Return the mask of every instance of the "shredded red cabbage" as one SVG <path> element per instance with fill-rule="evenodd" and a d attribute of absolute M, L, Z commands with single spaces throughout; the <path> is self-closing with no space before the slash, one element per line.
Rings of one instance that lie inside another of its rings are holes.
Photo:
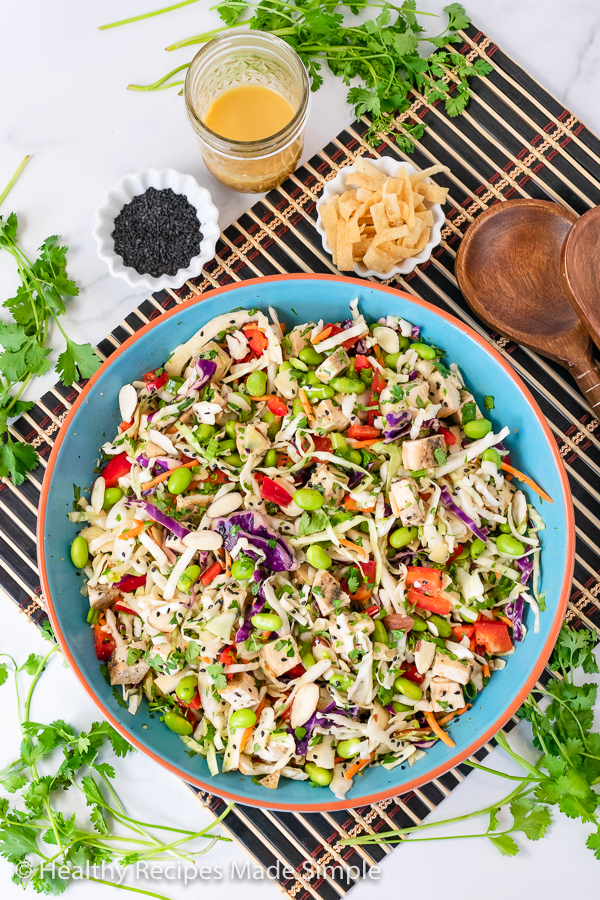
<path fill-rule="evenodd" d="M 384 438 L 383 443 L 390 443 L 409 433 L 412 426 L 412 414 L 408 409 L 398 413 L 391 412 L 386 414 L 387 427 L 384 430 Z"/>
<path fill-rule="evenodd" d="M 164 513 L 151 503 L 147 501 L 134 498 L 130 498 L 127 502 L 127 506 L 138 506 L 144 509 L 150 517 L 156 522 L 169 530 L 177 537 L 183 538 L 191 532 L 179 522 L 173 518 Z"/>
<path fill-rule="evenodd" d="M 453 500 L 448 487 L 442 486 L 440 498 L 443 504 L 455 514 L 471 531 L 474 535 L 485 543 L 489 533 L 489 529 L 479 527 L 472 518 L 467 515 Z"/>
<path fill-rule="evenodd" d="M 522 622 L 524 606 L 524 599 L 520 596 L 514 601 L 505 605 L 505 614 L 513 623 L 513 635 L 515 642 L 519 642 L 523 640 L 524 635 L 523 633 Z"/>
<path fill-rule="evenodd" d="M 521 573 L 521 583 L 526 584 L 531 576 L 532 575 L 534 566 L 532 557 L 522 557 L 522 558 L 515 560 L 515 565 Z"/>
<path fill-rule="evenodd" d="M 203 359 L 197 359 L 195 365 L 197 372 L 198 370 L 199 377 L 193 385 L 192 390 L 198 390 L 210 381 L 214 374 L 217 368 L 217 364 L 213 360 Z"/>
<path fill-rule="evenodd" d="M 260 513 L 252 511 L 233 512 L 230 516 L 214 519 L 214 529 L 222 535 L 224 548 L 231 551 L 240 538 L 245 537 L 250 545 L 244 552 L 254 560 L 261 559 L 269 570 L 278 572 L 295 570 L 299 565 L 292 550 L 279 534 L 267 524 L 266 520 Z"/>
<path fill-rule="evenodd" d="M 418 370 L 415 369 L 410 372 L 408 377 L 411 382 L 415 380 L 418 376 L 419 374 Z"/>
<path fill-rule="evenodd" d="M 362 338 L 356 343 L 354 348 L 357 354 L 363 355 L 367 353 L 368 348 L 366 343 Z"/>
<path fill-rule="evenodd" d="M 420 327 L 418 326 L 414 326 L 413 324 L 411 331 L 411 337 L 413 340 L 417 340 L 420 336 Z"/>
<path fill-rule="evenodd" d="M 136 462 L 141 466 L 145 468 L 147 468 L 149 464 L 149 460 L 148 459 L 144 454 L 140 454 L 137 458 L 136 456 Z"/>

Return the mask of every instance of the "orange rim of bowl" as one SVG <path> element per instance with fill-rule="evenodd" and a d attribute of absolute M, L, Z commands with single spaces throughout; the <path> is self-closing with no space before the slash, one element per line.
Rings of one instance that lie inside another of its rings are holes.
<path fill-rule="evenodd" d="M 91 688 L 70 652 L 56 617 L 47 576 L 44 540 L 44 527 L 49 488 L 58 455 L 73 418 L 96 382 L 112 363 L 140 337 L 168 318 L 181 314 L 181 304 L 142 328 L 116 349 L 85 386 L 69 412 L 56 438 L 48 463 L 41 491 L 37 535 L 41 582 L 52 627 L 65 657 L 84 688 L 109 722 L 136 748 L 184 781 L 218 796 L 247 805 L 271 809 L 305 812 L 328 811 L 372 804 L 410 791 L 440 776 L 472 755 L 494 736 L 521 706 L 540 676 L 556 642 L 565 614 L 574 567 L 574 516 L 569 485 L 559 452 L 550 429 L 530 391 L 499 353 L 468 325 L 420 298 L 387 286 L 375 285 L 375 289 L 405 300 L 432 313 L 458 327 L 480 345 L 507 373 L 521 391 L 539 422 L 550 446 L 560 477 L 566 516 L 567 542 L 566 546 L 567 562 L 556 613 L 545 645 L 531 673 L 522 689 L 492 726 L 466 747 L 460 748 L 450 760 L 396 788 L 390 787 L 385 790 L 355 799 L 307 804 L 301 806 L 264 800 L 255 800 L 215 787 L 213 782 L 201 780 L 167 762 L 135 737 L 110 713 Z M 185 306 L 191 306 L 246 286 L 261 285 L 266 282 L 307 281 L 315 280 L 347 283 L 364 290 L 364 281 L 346 276 L 304 274 L 300 275 L 282 275 L 251 279 L 211 291 L 206 297 L 200 295 L 185 301 Z"/>

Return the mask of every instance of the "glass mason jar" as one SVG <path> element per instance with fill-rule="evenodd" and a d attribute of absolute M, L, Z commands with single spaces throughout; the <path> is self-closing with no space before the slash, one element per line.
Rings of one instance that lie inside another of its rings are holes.
<path fill-rule="evenodd" d="M 196 54 L 187 72 L 184 91 L 187 114 L 198 139 L 205 164 L 217 180 L 236 191 L 260 193 L 273 188 L 279 184 L 295 169 L 303 149 L 305 128 L 310 106 L 310 90 L 306 69 L 296 52 L 280 38 L 264 32 L 237 29 L 225 33 L 209 42 Z M 223 138 L 205 124 L 204 117 L 217 97 L 229 89 L 248 84 L 262 85 L 281 94 L 295 111 L 291 121 L 277 133 L 259 140 L 239 141 Z"/>

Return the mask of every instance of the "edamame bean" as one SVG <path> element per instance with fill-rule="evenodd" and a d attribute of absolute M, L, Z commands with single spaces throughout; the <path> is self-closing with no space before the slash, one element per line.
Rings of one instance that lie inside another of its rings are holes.
<path fill-rule="evenodd" d="M 187 703 L 192 701 L 198 691 L 198 680 L 196 675 L 191 674 L 183 677 L 177 684 L 175 692 L 178 698 Z"/>
<path fill-rule="evenodd" d="M 265 372 L 261 371 L 256 371 L 248 375 L 246 382 L 246 387 L 250 396 L 255 397 L 263 396 L 265 392 L 267 383 L 267 376 Z"/>
<path fill-rule="evenodd" d="M 325 355 L 320 353 L 313 347 L 307 346 L 300 351 L 298 355 L 300 360 L 307 364 L 316 366 L 323 362 L 325 358 Z"/>
<path fill-rule="evenodd" d="M 410 344 L 411 343 L 410 338 L 400 335 L 398 336 L 399 344 L 399 351 L 402 352 L 406 351 Z"/>
<path fill-rule="evenodd" d="M 78 568 L 83 568 L 87 565 L 89 553 L 88 545 L 87 542 L 83 536 L 80 535 L 76 537 L 72 543 L 70 553 L 73 564 Z"/>
<path fill-rule="evenodd" d="M 354 680 L 346 675 L 339 673 L 335 673 L 331 678 L 329 682 L 335 689 L 348 691 L 354 682 Z"/>
<path fill-rule="evenodd" d="M 345 759 L 351 758 L 360 752 L 360 748 L 361 740 L 357 738 L 350 738 L 352 739 L 345 740 L 339 743 L 337 747 L 337 754 L 341 757 Z"/>
<path fill-rule="evenodd" d="M 499 551 L 504 554 L 516 557 L 521 557 L 525 552 L 524 545 L 513 537 L 505 534 L 500 534 L 497 539 L 496 543 Z"/>
<path fill-rule="evenodd" d="M 232 439 L 236 439 L 236 420 L 228 420 L 225 424 L 225 430 L 227 435 Z M 213 426 L 208 426 L 211 427 Z"/>
<path fill-rule="evenodd" d="M 332 779 L 333 775 L 331 771 L 310 762 L 305 764 L 304 769 L 309 776 L 310 782 L 315 785 L 324 787 L 329 785 Z"/>
<path fill-rule="evenodd" d="M 121 498 L 123 496 L 123 492 L 120 488 L 116 487 L 112 487 L 105 490 L 103 505 L 103 510 L 108 510 L 114 506 Z"/>
<path fill-rule="evenodd" d="M 301 399 L 297 398 L 293 401 L 292 412 L 293 417 L 300 415 L 305 415 L 305 414 Z"/>
<path fill-rule="evenodd" d="M 302 510 L 313 511 L 322 507 L 324 503 L 324 496 L 319 491 L 307 488 L 303 488 L 296 491 L 293 496 L 293 500 Z"/>
<path fill-rule="evenodd" d="M 244 462 L 241 457 L 239 453 L 235 452 L 231 453 L 224 458 L 224 462 L 225 462 L 237 468 L 243 466 Z"/>
<path fill-rule="evenodd" d="M 475 538 L 472 543 L 470 549 L 470 554 L 471 558 L 475 560 L 482 554 L 485 549 L 485 544 L 480 538 Z"/>
<path fill-rule="evenodd" d="M 186 735 L 191 734 L 194 730 L 193 725 L 184 717 L 176 713 L 170 711 L 165 713 L 163 720 L 166 726 L 175 733 L 181 735 Z"/>
<path fill-rule="evenodd" d="M 467 437 L 474 440 L 480 439 L 486 436 L 492 429 L 492 423 L 488 420 L 484 418 L 478 418 L 480 419 L 475 419 L 468 422 L 463 426 L 463 430 L 466 436 Z"/>
<path fill-rule="evenodd" d="M 331 432 L 329 436 L 331 441 L 332 447 L 333 450 L 344 449 L 347 445 L 346 437 L 342 434 L 335 432 Z"/>
<path fill-rule="evenodd" d="M 436 358 L 436 351 L 430 346 L 426 344 L 419 342 L 411 343 L 409 349 L 413 350 L 423 359 L 428 359 L 430 360 Z"/>
<path fill-rule="evenodd" d="M 311 544 L 306 551 L 306 557 L 309 564 L 318 569 L 328 569 L 332 566 L 332 561 L 319 544 Z"/>
<path fill-rule="evenodd" d="M 379 620 L 374 620 L 374 630 L 372 633 L 372 641 L 382 643 L 387 646 L 389 640 L 388 633 L 383 623 Z"/>
<path fill-rule="evenodd" d="M 345 394 L 360 393 L 364 390 L 364 384 L 361 380 L 344 377 L 336 377 L 329 383 L 336 393 L 337 392 Z"/>
<path fill-rule="evenodd" d="M 501 457 L 497 450 L 493 448 L 488 448 L 483 452 L 482 457 L 482 461 L 490 461 L 495 463 L 498 468 L 500 468 L 501 462 Z"/>
<path fill-rule="evenodd" d="M 427 625 L 425 620 L 420 616 L 413 613 L 410 617 L 413 619 L 413 623 L 412 630 L 416 632 L 423 632 L 427 630 Z"/>
<path fill-rule="evenodd" d="M 466 546 L 462 547 L 461 551 L 457 556 L 452 559 L 455 560 L 453 561 L 467 559 L 465 558 L 469 557 L 470 549 L 469 547 L 465 545 Z"/>
<path fill-rule="evenodd" d="M 302 663 L 305 669 L 307 669 L 314 665 L 316 661 L 310 649 L 305 651 L 301 650 L 299 651 Z"/>
<path fill-rule="evenodd" d="M 497 525 L 498 529 L 501 533 L 508 534 L 512 534 L 510 526 L 508 522 L 504 523 L 501 523 Z"/>
<path fill-rule="evenodd" d="M 308 371 L 304 377 L 304 384 L 311 386 L 322 386 L 322 383 L 314 371 Z"/>
<path fill-rule="evenodd" d="M 192 480 L 192 474 L 189 468 L 180 468 L 173 471 L 168 480 L 167 486 L 169 492 L 176 495 L 184 492 L 189 486 Z"/>
<path fill-rule="evenodd" d="M 202 424 L 194 431 L 194 436 L 198 442 L 203 443 L 201 442 L 209 441 L 216 431 L 215 426 L 208 424 Z"/>
<path fill-rule="evenodd" d="M 278 374 L 279 374 L 286 371 L 291 369 L 292 367 L 291 363 L 288 361 L 284 361 L 279 365 L 278 370 Z"/>
<path fill-rule="evenodd" d="M 263 461 L 265 467 L 276 467 L 277 463 L 277 451 L 273 449 L 269 449 L 266 453 Z"/>
<path fill-rule="evenodd" d="M 223 454 L 226 451 L 232 451 L 236 450 L 237 445 L 235 440 L 223 440 L 219 442 L 219 455 Z"/>
<path fill-rule="evenodd" d="M 178 589 L 184 592 L 188 591 L 199 577 L 200 573 L 200 567 L 196 565 L 192 565 L 185 569 L 179 578 L 177 584 Z"/>
<path fill-rule="evenodd" d="M 401 693 L 409 699 L 416 701 L 422 699 L 422 691 L 415 683 L 406 678 L 400 676 L 395 679 L 394 685 L 397 691 Z"/>
<path fill-rule="evenodd" d="M 233 711 L 229 719 L 229 726 L 230 730 L 234 730 L 238 728 L 248 728 L 254 726 L 257 720 L 257 716 L 256 712 L 250 709 L 241 709 Z"/>
<path fill-rule="evenodd" d="M 397 364 L 398 360 L 402 354 L 398 352 L 399 353 L 385 355 L 384 360 L 385 366 L 396 372 Z"/>
<path fill-rule="evenodd" d="M 282 619 L 277 615 L 273 613 L 259 613 L 251 617 L 251 620 L 253 626 L 261 631 L 277 631 L 282 627 L 283 623 Z"/>
<path fill-rule="evenodd" d="M 327 399 L 332 399 L 335 395 L 335 389 L 329 385 L 319 384 L 321 385 L 306 385 L 305 390 L 309 401 Z"/>
<path fill-rule="evenodd" d="M 406 712 L 412 711 L 412 707 L 402 703 L 396 701 L 392 701 L 392 706 L 393 710 L 397 713 Z"/>
<path fill-rule="evenodd" d="M 246 580 L 250 578 L 254 572 L 255 566 L 254 561 L 249 557 L 241 555 L 232 563 L 231 570 L 232 577 L 238 580 Z"/>
<path fill-rule="evenodd" d="M 304 362 L 297 358 L 291 357 L 289 361 L 292 367 L 297 370 L 304 372 L 308 372 L 308 366 Z"/>
<path fill-rule="evenodd" d="M 391 546 L 397 549 L 401 548 L 416 539 L 418 533 L 416 527 L 401 527 L 392 532 L 389 538 L 389 542 Z"/>
<path fill-rule="evenodd" d="M 443 638 L 448 638 L 452 633 L 451 626 L 448 621 L 441 617 L 436 615 L 431 615 L 428 620 L 428 622 L 432 623 L 436 628 L 440 637 Z"/>

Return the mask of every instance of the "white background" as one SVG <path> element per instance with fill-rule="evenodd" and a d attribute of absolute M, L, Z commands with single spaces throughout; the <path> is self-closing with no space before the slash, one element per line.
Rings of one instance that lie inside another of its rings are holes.
<path fill-rule="evenodd" d="M 145 94 L 124 90 L 128 83 L 150 83 L 193 55 L 194 47 L 166 54 L 165 45 L 221 24 L 206 0 L 167 15 L 106 32 L 97 31 L 98 25 L 160 6 L 160 0 L 106 0 L 102 4 L 76 0 L 3 2 L 0 42 L 0 192 L 25 153 L 33 155 L 26 170 L 1 212 L 18 211 L 22 244 L 32 253 L 48 234 L 59 233 L 69 247 L 69 271 L 83 290 L 69 308 L 68 331 L 76 340 L 97 342 L 143 300 L 143 292 L 132 291 L 123 281 L 112 279 L 96 255 L 91 233 L 95 211 L 105 192 L 125 174 L 149 167 L 170 167 L 193 174 L 212 192 L 223 228 L 256 199 L 225 190 L 206 173 L 180 97 L 173 91 Z M 600 865 L 584 846 L 587 828 L 560 816 L 543 842 L 527 845 L 515 859 L 506 859 L 484 841 L 417 843 L 395 850 L 383 865 L 379 882 L 368 881 L 352 889 L 352 900 L 376 896 L 443 895 L 445 900 L 561 899 L 576 892 L 596 893 Z M 600 7 L 596 0 L 490 0 L 466 5 L 477 25 L 596 132 L 600 132 L 597 80 L 600 73 Z M 210 818 L 180 782 L 137 752 L 117 765 L 121 793 L 129 809 L 144 820 L 200 829 Z M 32 716 L 47 721 L 61 717 L 82 729 L 97 717 L 97 711 L 73 675 L 54 658 L 37 691 Z M 324 87 L 314 96 L 303 158 L 308 159 L 351 120 L 343 86 L 327 75 Z M 277 888 L 258 880 L 238 884 L 225 878 L 188 885 L 166 880 L 137 884 L 173 898 L 228 898 L 243 890 L 246 900 L 277 896 Z M 442 804 L 438 817 L 454 816 L 489 804 L 504 795 L 506 782 L 476 772 Z M 13 653 L 19 660 L 47 646 L 27 621 L 8 601 L 0 606 L 0 651 Z M 8 684 L 0 692 L 0 767 L 17 755 L 19 740 L 12 689 Z M 229 870 L 233 859 L 241 866 L 248 856 L 234 844 L 219 844 L 201 863 Z M 116 889 L 80 883 L 69 888 L 69 897 L 90 900 L 116 894 Z M 11 295 L 17 283 L 10 260 L 0 257 L 0 301 Z M 0 860 L 0 882 L 3 899 L 22 895 L 10 881 L 10 867 Z M 495 751 L 488 764 L 512 770 L 503 752 Z M 34 398 L 55 381 L 51 372 L 42 386 L 38 381 L 28 395 Z M 422 0 L 426 9 L 439 13 L 444 4 L 439 0 Z M 522 731 L 513 740 L 526 748 Z"/>

